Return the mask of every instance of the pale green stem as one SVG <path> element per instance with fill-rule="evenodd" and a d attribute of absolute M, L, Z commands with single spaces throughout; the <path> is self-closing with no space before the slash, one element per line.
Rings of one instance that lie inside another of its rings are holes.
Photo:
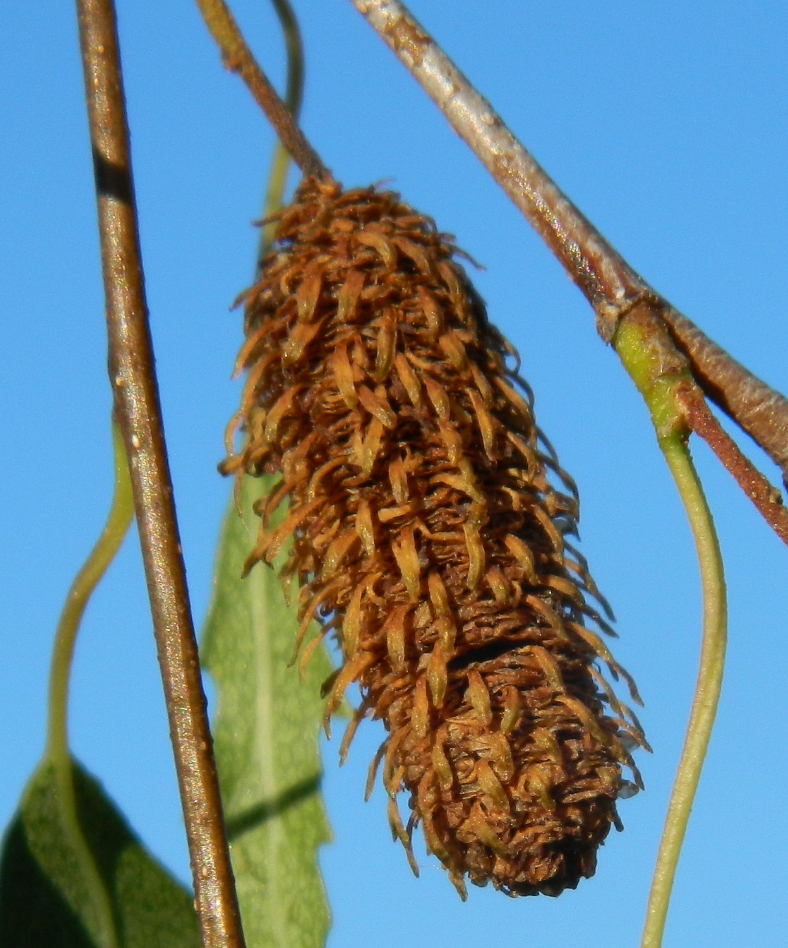
<path fill-rule="evenodd" d="M 727 614 L 723 564 L 711 514 L 684 438 L 675 433 L 659 438 L 659 443 L 675 481 L 692 529 L 700 568 L 703 598 L 703 631 L 699 672 L 686 735 L 672 791 L 652 881 L 641 944 L 641 948 L 657 948 L 661 946 L 668 907 L 676 869 L 688 821 L 714 722 L 722 683 L 726 643 Z"/>
<path fill-rule="evenodd" d="M 73 849 L 79 861 L 83 877 L 90 888 L 96 913 L 102 948 L 117 948 L 118 942 L 110 900 L 79 824 L 73 779 L 72 760 L 69 752 L 67 723 L 69 682 L 75 643 L 81 620 L 90 597 L 118 550 L 129 528 L 134 510 L 125 451 L 118 424 L 112 423 L 115 485 L 112 505 L 102 534 L 69 589 L 56 631 L 50 673 L 47 741 L 45 760 L 53 769 L 65 828 L 71 839 Z"/>
<path fill-rule="evenodd" d="M 297 19 L 288 0 L 272 0 L 283 31 L 287 56 L 287 79 L 285 103 L 292 116 L 298 121 L 303 96 L 304 76 L 304 58 L 302 41 Z M 290 154 L 279 139 L 277 139 L 270 167 L 263 208 L 263 220 L 276 213 L 282 205 L 290 161 Z M 260 236 L 257 261 L 259 266 L 271 247 L 276 224 L 272 222 L 263 226 Z"/>
<path fill-rule="evenodd" d="M 701 577 L 703 604 L 703 622 L 700 666 L 685 739 L 676 775 L 657 857 L 640 948 L 660 948 L 675 873 L 717 708 L 723 674 L 727 626 L 726 596 L 722 559 L 712 518 L 687 445 L 689 430 L 685 404 L 694 389 L 686 364 L 676 356 L 661 320 L 646 304 L 635 308 L 620 321 L 612 344 L 648 406 L 658 439 L 686 511 L 695 542 Z"/>

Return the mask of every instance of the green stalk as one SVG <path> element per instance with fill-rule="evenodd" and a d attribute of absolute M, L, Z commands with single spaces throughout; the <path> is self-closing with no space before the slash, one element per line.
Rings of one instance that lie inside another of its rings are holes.
<path fill-rule="evenodd" d="M 726 593 L 721 553 L 712 518 L 688 448 L 689 429 L 686 414 L 686 396 L 693 384 L 685 363 L 675 358 L 661 321 L 646 308 L 635 309 L 620 322 L 612 343 L 647 404 L 657 435 L 657 439 L 683 502 L 694 538 L 701 576 L 703 613 L 700 666 L 685 739 L 670 799 L 647 906 L 641 948 L 660 948 L 675 874 L 716 713 L 723 676 L 727 629 Z"/>
<path fill-rule="evenodd" d="M 50 673 L 49 688 L 47 742 L 44 760 L 53 769 L 66 831 L 70 835 L 73 848 L 91 892 L 99 926 L 99 935 L 102 948 L 118 948 L 118 940 L 110 900 L 80 826 L 77 812 L 67 726 L 69 682 L 75 643 L 81 621 L 90 597 L 115 556 L 129 528 L 134 510 L 125 451 L 118 424 L 113 421 L 112 431 L 114 451 L 114 496 L 108 517 L 101 535 L 70 587 L 56 631 Z"/>
<path fill-rule="evenodd" d="M 716 714 L 723 676 L 726 644 L 727 617 L 725 585 L 721 555 L 712 517 L 685 441 L 675 435 L 660 439 L 660 445 L 675 481 L 692 529 L 700 568 L 703 599 L 703 627 L 700 666 L 685 739 L 670 799 L 649 896 L 641 944 L 641 948 L 657 948 L 661 947 L 668 906 L 678 861 Z"/>
<path fill-rule="evenodd" d="M 303 97 L 304 75 L 304 56 L 302 40 L 298 22 L 289 0 L 272 0 L 282 28 L 287 55 L 287 81 L 284 101 L 287 108 L 297 123 L 299 116 Z M 290 160 L 290 155 L 279 137 L 275 146 L 268 177 L 263 208 L 263 219 L 270 217 L 278 211 L 282 206 Z M 260 237 L 257 261 L 259 269 L 263 259 L 270 250 L 276 225 L 272 222 L 263 226 Z"/>

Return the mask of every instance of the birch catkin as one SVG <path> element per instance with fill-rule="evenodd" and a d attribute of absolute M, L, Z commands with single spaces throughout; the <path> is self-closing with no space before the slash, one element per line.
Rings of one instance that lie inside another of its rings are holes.
<path fill-rule="evenodd" d="M 357 682 L 363 699 L 342 743 L 343 758 L 356 727 L 366 715 L 384 721 L 388 734 L 370 774 L 381 764 L 392 832 L 403 841 L 413 866 L 410 838 L 416 825 L 464 898 L 466 881 L 492 885 L 511 895 L 556 894 L 594 873 L 597 848 L 618 821 L 615 802 L 641 782 L 628 750 L 646 743 L 633 713 L 616 696 L 601 670 L 634 686 L 598 634 L 610 629 L 593 604 L 603 603 L 581 557 L 566 540 L 577 529 L 576 489 L 535 425 L 531 392 L 517 374 L 517 354 L 490 323 L 449 239 L 392 193 L 368 188 L 344 192 L 333 181 L 306 179 L 277 223 L 277 248 L 265 261 L 257 283 L 243 294 L 246 338 L 236 366 L 247 373 L 240 410 L 229 429 L 227 473 L 281 472 L 280 487 L 260 503 L 261 531 L 246 566 L 273 561 L 292 538 L 282 579 L 298 578 L 301 625 L 294 648 L 304 662 L 320 640 L 302 641 L 313 617 L 321 621 L 321 635 L 335 634 L 344 662 L 327 686 L 326 723 L 351 682 Z M 410 815 L 403 819 L 396 798 L 407 793 Z M 272 513 L 286 503 L 285 519 L 272 527 Z M 244 444 L 236 453 L 233 434 L 241 425 Z"/>

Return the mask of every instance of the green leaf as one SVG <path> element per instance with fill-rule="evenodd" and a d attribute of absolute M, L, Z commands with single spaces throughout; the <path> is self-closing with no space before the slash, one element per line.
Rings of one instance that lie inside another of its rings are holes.
<path fill-rule="evenodd" d="M 86 873 L 84 849 L 76 845 L 54 765 L 46 758 L 31 778 L 22 799 L 20 809 L 6 832 L 0 864 L 0 947 L 5 948 L 104 948 L 99 935 L 97 897 L 109 907 L 118 948 L 198 948 L 200 943 L 197 922 L 190 894 L 161 866 L 141 844 L 101 786 L 77 762 L 73 762 L 74 795 L 81 831 L 94 863 Z M 95 885 L 103 887 L 97 895 Z"/>
<path fill-rule="evenodd" d="M 223 528 L 216 568 L 214 592 L 204 631 L 202 647 L 203 665 L 212 674 L 217 690 L 217 712 L 213 729 L 217 761 L 247 948 L 322 948 L 329 925 L 329 914 L 317 861 L 317 848 L 331 838 L 320 794 L 321 769 L 317 735 L 324 706 L 318 690 L 332 670 L 326 651 L 320 646 L 309 663 L 302 683 L 296 667 L 288 667 L 297 627 L 296 608 L 287 606 L 276 570 L 258 563 L 246 578 L 242 578 L 243 564 L 255 542 L 260 519 L 252 512 L 252 503 L 269 489 L 273 480 L 267 477 L 260 479 L 245 478 L 240 492 L 241 516 L 232 503 Z M 315 626 L 307 638 L 319 632 Z"/>

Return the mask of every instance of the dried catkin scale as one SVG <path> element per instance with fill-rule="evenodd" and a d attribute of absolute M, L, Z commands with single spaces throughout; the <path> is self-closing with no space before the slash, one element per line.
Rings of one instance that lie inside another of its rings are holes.
<path fill-rule="evenodd" d="M 345 663 L 327 685 L 326 725 L 349 683 L 358 682 L 363 700 L 343 742 L 343 756 L 361 718 L 381 718 L 389 734 L 371 770 L 381 765 L 392 830 L 409 851 L 413 828 L 421 823 L 428 848 L 440 859 L 464 898 L 466 877 L 479 886 L 489 882 L 510 895 L 557 894 L 594 873 L 597 849 L 618 819 L 615 802 L 641 782 L 628 750 L 646 743 L 634 714 L 617 698 L 601 670 L 634 686 L 592 627 L 610 631 L 592 600 L 607 608 L 567 536 L 575 533 L 578 514 L 575 488 L 534 423 L 532 396 L 517 374 L 517 354 L 490 323 L 449 238 L 391 193 L 370 188 L 344 192 L 331 180 L 306 179 L 278 220 L 275 251 L 266 258 L 257 282 L 243 294 L 246 339 L 237 366 L 247 372 L 240 412 L 229 426 L 226 473 L 281 472 L 280 487 L 259 505 L 261 531 L 246 566 L 274 560 L 288 538 L 294 540 L 282 579 L 297 577 L 300 624 L 296 652 L 313 616 L 338 639 Z M 285 502 L 289 510 L 280 525 L 271 529 L 271 513 Z M 405 790 L 411 814 L 404 823 L 395 799 Z M 231 444 L 240 425 L 244 446 L 235 454 Z"/>

